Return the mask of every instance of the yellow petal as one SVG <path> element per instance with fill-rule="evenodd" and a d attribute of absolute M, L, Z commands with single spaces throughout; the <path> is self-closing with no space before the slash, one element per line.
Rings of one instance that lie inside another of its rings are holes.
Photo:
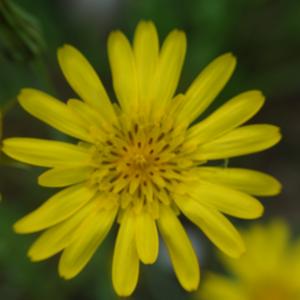
<path fill-rule="evenodd" d="M 272 272 L 277 268 L 279 263 L 288 252 L 287 248 L 289 243 L 290 237 L 291 239 L 289 228 L 283 219 L 273 219 L 271 223 L 262 225 L 262 230 L 264 233 L 266 244 L 265 249 L 269 251 L 265 258 L 265 268 Z M 300 267 L 299 258 L 299 251 L 298 255 L 294 262 L 292 262 L 292 268 L 298 263 Z M 292 258 L 292 253 L 288 253 L 288 258 Z M 292 269 L 289 270 L 292 271 Z"/>
<path fill-rule="evenodd" d="M 48 258 L 54 255 L 70 245 L 70 244 L 74 239 L 77 235 L 77 230 L 83 220 L 91 214 L 95 208 L 94 202 L 89 203 L 69 218 L 62 222 L 48 229 L 38 237 L 38 239 L 33 243 L 28 252 L 28 256 L 30 257 L 32 261 L 40 261 Z"/>
<path fill-rule="evenodd" d="M 278 127 L 271 125 L 258 124 L 254 125 L 250 125 L 241 127 L 236 129 L 213 141 L 198 147 L 197 152 L 198 152 L 197 159 L 206 160 L 228 158 L 258 152 L 267 149 L 271 147 L 280 141 L 281 135 Z"/>
<path fill-rule="evenodd" d="M 60 259 L 59 266 L 59 275 L 66 279 L 70 279 L 74 277 L 84 268 L 100 245 L 110 230 L 116 215 L 117 209 L 115 208 L 108 210 L 99 210 L 90 215 L 82 224 L 78 230 L 75 238 L 71 245 L 68 246 L 64 251 Z"/>
<path fill-rule="evenodd" d="M 81 98 L 92 106 L 96 108 L 106 120 L 113 123 L 116 119 L 115 113 L 112 105 L 103 86 L 101 81 L 93 68 L 82 54 L 78 50 L 73 47 L 69 45 L 65 45 L 58 50 L 58 60 L 65 77 L 71 86 L 74 90 Z"/>
<path fill-rule="evenodd" d="M 77 165 L 85 165 L 89 164 L 90 160 L 90 155 L 89 150 L 72 144 L 56 141 L 45 140 L 32 138 L 8 138 L 3 141 L 3 152 L 9 156 L 17 160 L 30 164 L 39 166 L 50 167 L 60 166 Z"/>
<path fill-rule="evenodd" d="M 247 248 L 247 252 L 238 260 L 226 259 L 225 257 L 221 257 L 227 268 L 243 280 L 249 282 L 255 282 L 259 273 L 260 278 L 266 278 L 274 276 L 274 270 L 280 269 L 280 275 L 284 274 L 287 265 L 287 261 L 283 262 L 287 256 L 291 257 L 289 252 L 287 251 L 287 247 L 290 237 L 287 225 L 283 222 L 279 220 L 274 220 L 269 224 L 255 224 L 249 230 L 244 230 L 243 235 Z M 289 270 L 290 273 L 292 271 L 292 267 Z M 299 251 L 297 255 L 299 258 Z"/>
<path fill-rule="evenodd" d="M 138 91 L 137 76 L 136 71 L 135 60 L 132 49 L 129 42 L 125 36 L 119 31 L 115 31 L 110 34 L 108 41 L 108 53 L 112 76 L 115 93 L 119 101 L 121 106 L 127 113 L 131 113 L 136 111 L 137 107 L 138 99 Z"/>
<path fill-rule="evenodd" d="M 188 139 L 192 139 L 196 144 L 200 144 L 214 139 L 217 137 L 222 135 L 237 127 L 245 122 L 258 112 L 258 111 L 262 106 L 264 102 L 264 97 L 261 92 L 257 91 L 249 91 L 241 94 L 235 97 L 226 103 L 218 109 L 203 121 L 194 126 L 189 130 Z"/>
<path fill-rule="evenodd" d="M 88 179 L 91 174 L 93 170 L 94 169 L 90 167 L 86 167 L 82 166 L 84 167 L 58 167 L 47 171 L 42 174 L 38 177 L 38 183 L 43 186 L 50 187 L 62 187 L 74 184 L 79 183 Z"/>
<path fill-rule="evenodd" d="M 236 59 L 231 53 L 227 53 L 218 57 L 207 66 L 197 77 L 193 82 L 187 91 L 186 96 L 187 100 L 178 112 L 177 118 L 179 122 L 191 123 L 194 120 L 207 108 L 223 88 L 227 82 L 230 78 L 235 68 L 236 64 Z"/>
<path fill-rule="evenodd" d="M 248 299 L 247 291 L 245 290 L 243 286 L 230 278 L 222 276 L 216 274 L 208 273 L 205 281 L 198 293 L 199 296 L 204 299 L 223 300 L 244 300 Z"/>
<path fill-rule="evenodd" d="M 95 189 L 90 188 L 83 184 L 79 184 L 65 189 L 59 192 L 53 196 L 38 208 L 18 221 L 14 226 L 15 231 L 19 233 L 29 233 L 39 231 L 54 225 L 66 219 L 72 215 L 89 201 L 93 197 L 95 193 Z"/>
<path fill-rule="evenodd" d="M 160 216 L 158 222 L 159 229 L 162 236 L 166 244 L 174 269 L 176 275 L 182 287 L 188 291 L 192 291 L 197 289 L 199 284 L 200 276 L 200 272 L 197 257 L 195 253 L 191 243 L 183 227 L 174 212 L 168 206 L 160 205 Z"/>
<path fill-rule="evenodd" d="M 260 217 L 263 213 L 263 207 L 261 203 L 256 199 L 247 194 L 241 192 L 221 185 L 213 184 L 206 182 L 202 182 L 190 186 L 191 193 L 196 200 L 202 203 L 209 205 L 226 214 L 237 217 L 247 219 L 251 219 Z"/>
<path fill-rule="evenodd" d="M 157 229 L 155 221 L 151 215 L 146 211 L 144 210 L 137 214 L 136 219 L 135 228 L 136 226 L 136 231 L 135 235 L 138 255 L 141 261 L 146 264 L 151 264 L 155 262 L 157 258 L 159 250 L 159 242 Z"/>
<path fill-rule="evenodd" d="M 135 221 L 133 213 L 131 211 L 127 211 L 123 216 L 116 240 L 113 258 L 112 272 L 112 276 L 113 286 L 116 292 L 120 296 L 129 296 L 134 290 L 137 284 L 139 272 L 139 261 L 135 241 Z"/>
<path fill-rule="evenodd" d="M 76 99 L 69 99 L 67 103 L 68 106 L 90 129 L 94 127 L 95 128 L 102 133 L 101 130 L 110 126 L 107 124 L 100 113 L 97 110 L 93 109 L 93 107 L 86 103 Z"/>
<path fill-rule="evenodd" d="M 164 110 L 172 98 L 176 90 L 185 58 L 186 48 L 186 37 L 184 32 L 177 30 L 173 30 L 166 38 L 162 46 L 155 78 L 152 97 L 153 101 L 153 113 L 160 116 L 166 112 Z"/>
<path fill-rule="evenodd" d="M 18 97 L 19 102 L 24 109 L 32 115 L 46 123 L 51 126 L 69 135 L 85 141 L 91 142 L 92 140 L 87 130 L 85 123 L 79 118 L 64 103 L 47 94 L 37 90 L 28 88 L 22 90 Z"/>
<path fill-rule="evenodd" d="M 197 172 L 199 179 L 203 179 L 209 181 L 213 183 L 225 185 L 230 187 L 247 193 L 252 195 L 263 196 L 271 196 L 280 193 L 281 187 L 280 182 L 273 177 L 267 174 L 260 172 L 251 170 L 235 168 L 229 168 L 207 167 L 201 167 Z"/>
<path fill-rule="evenodd" d="M 139 105 L 144 114 L 148 114 L 150 107 L 150 101 L 151 91 L 153 87 L 155 71 L 157 66 L 159 51 L 159 44 L 158 35 L 154 24 L 151 22 L 140 21 L 138 25 L 135 32 L 133 46 L 134 53 L 136 65 L 137 76 L 138 80 L 139 94 Z"/>
<path fill-rule="evenodd" d="M 176 196 L 175 199 L 176 203 L 182 212 L 207 235 L 210 240 L 221 250 L 228 255 L 232 257 L 238 257 L 245 251 L 245 247 L 243 242 L 239 234 L 230 222 L 220 213 L 217 210 L 207 206 L 191 198 L 182 196 Z"/>

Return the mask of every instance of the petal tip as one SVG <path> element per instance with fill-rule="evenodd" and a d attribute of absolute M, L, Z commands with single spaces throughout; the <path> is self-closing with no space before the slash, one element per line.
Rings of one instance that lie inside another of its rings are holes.
<path fill-rule="evenodd" d="M 194 292 L 194 291 L 198 290 L 200 282 L 200 270 L 194 278 L 192 278 L 188 283 L 187 281 L 183 287 L 186 291 L 190 292 Z"/>
<path fill-rule="evenodd" d="M 257 213 L 255 218 L 259 218 L 263 216 L 264 214 L 264 210 L 265 212 L 264 207 L 259 201 L 260 204 L 257 210 Z"/>
<path fill-rule="evenodd" d="M 62 268 L 61 264 L 59 264 L 58 271 L 59 276 L 63 279 L 65 280 L 69 280 L 73 279 L 76 275 L 77 274 L 74 274 L 70 272 L 69 273 L 66 269 Z"/>
<path fill-rule="evenodd" d="M 27 253 L 27 256 L 31 262 L 38 262 L 44 260 L 32 249 L 34 248 L 30 248 Z"/>
<path fill-rule="evenodd" d="M 62 62 L 64 59 L 71 51 L 74 52 L 76 51 L 76 48 L 75 48 L 69 44 L 64 44 L 58 48 L 57 51 L 57 58 L 60 65 L 62 64 Z"/>
<path fill-rule="evenodd" d="M 19 221 L 17 221 L 13 226 L 13 228 L 14 232 L 19 234 L 26 233 L 26 230 L 24 230 L 24 227 L 21 221 L 23 221 L 21 220 Z"/>
<path fill-rule="evenodd" d="M 62 52 L 67 50 L 71 50 L 75 49 L 74 47 L 69 44 L 66 43 L 64 44 L 57 49 L 57 52 Z"/>
<path fill-rule="evenodd" d="M 157 254 L 156 256 L 148 257 L 140 257 L 141 262 L 146 265 L 150 265 L 155 263 L 157 259 Z"/>
<path fill-rule="evenodd" d="M 25 103 L 29 97 L 31 97 L 32 94 L 36 92 L 36 90 L 32 88 L 22 88 L 18 94 L 17 97 L 19 103 L 23 108 L 25 104 Z"/>
<path fill-rule="evenodd" d="M 220 56 L 219 57 L 219 58 L 222 62 L 223 63 L 232 69 L 232 72 L 235 68 L 237 63 L 237 58 L 232 52 L 228 52 Z"/>
<path fill-rule="evenodd" d="M 274 190 L 273 195 L 277 195 L 281 193 L 283 188 L 283 186 L 279 181 L 275 179 L 274 184 Z"/>

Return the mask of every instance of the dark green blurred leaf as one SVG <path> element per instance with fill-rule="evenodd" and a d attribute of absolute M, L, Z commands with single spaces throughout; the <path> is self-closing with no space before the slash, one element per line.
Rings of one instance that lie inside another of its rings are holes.
<path fill-rule="evenodd" d="M 7 112 L 15 105 L 16 101 L 16 99 L 11 99 L 13 100 L 8 101 L 5 107 L 1 109 L 0 107 L 0 166 L 6 166 L 18 168 L 22 169 L 26 169 L 30 168 L 29 166 L 18 162 L 10 158 L 3 154 L 2 150 L 1 152 L 2 146 L 3 133 L 4 121 L 4 117 Z"/>
<path fill-rule="evenodd" d="M 0 0 L 0 48 L 3 56 L 9 60 L 26 62 L 33 59 L 44 51 L 45 45 L 40 26 L 35 18 L 23 9 L 10 0 Z"/>

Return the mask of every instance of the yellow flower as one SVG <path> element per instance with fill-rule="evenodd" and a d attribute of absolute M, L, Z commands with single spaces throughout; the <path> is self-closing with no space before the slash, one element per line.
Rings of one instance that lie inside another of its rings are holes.
<path fill-rule="evenodd" d="M 255 225 L 243 234 L 247 247 L 247 251 L 239 260 L 231 260 L 228 258 L 222 257 L 223 262 L 227 268 L 235 277 L 231 278 L 225 276 L 211 273 L 207 277 L 199 291 L 197 299 L 223 300 L 300 300 L 300 239 L 292 244 L 289 241 L 289 230 L 287 225 L 283 221 L 277 220 L 267 225 Z"/>
<path fill-rule="evenodd" d="M 241 125 L 253 116 L 263 105 L 264 97 L 258 90 L 248 91 L 235 97 L 198 124 L 193 123 L 208 107 L 229 79 L 236 65 L 236 58 L 231 54 L 225 54 L 217 58 L 200 73 L 185 93 L 174 96 L 185 57 L 186 47 L 186 37 L 182 31 L 174 30 L 167 37 L 160 48 L 156 29 L 153 23 L 141 21 L 137 26 L 132 47 L 124 35 L 119 31 L 111 32 L 108 41 L 108 52 L 114 89 L 118 103 L 111 102 L 96 72 L 80 52 L 68 44 L 58 50 L 58 61 L 66 79 L 82 100 L 70 99 L 66 104 L 40 91 L 29 89 L 22 90 L 19 96 L 20 105 L 32 115 L 59 130 L 82 141 L 77 144 L 29 138 L 11 138 L 4 141 L 4 152 L 13 158 L 30 164 L 51 168 L 38 178 L 39 184 L 49 187 L 67 187 L 52 197 L 40 207 L 16 223 L 14 228 L 19 233 L 30 233 L 45 230 L 29 250 L 29 256 L 34 261 L 43 260 L 63 250 L 59 265 L 59 274 L 66 279 L 72 278 L 84 268 L 107 234 L 115 220 L 120 224 L 114 250 L 112 273 L 113 284 L 117 293 L 124 296 L 132 293 L 137 283 L 140 263 L 151 264 L 156 261 L 159 250 L 158 228 L 167 248 L 177 277 L 182 286 L 189 291 L 196 289 L 200 280 L 198 262 L 191 243 L 178 217 L 181 212 L 203 230 L 210 240 L 228 255 L 238 257 L 244 250 L 244 245 L 239 234 L 223 214 L 249 219 L 261 216 L 264 207 L 252 195 L 266 196 L 278 194 L 281 185 L 271 176 L 259 172 L 242 169 L 203 166 L 210 160 L 217 160 L 257 152 L 271 147 L 280 140 L 279 128 L 271 125 Z"/>

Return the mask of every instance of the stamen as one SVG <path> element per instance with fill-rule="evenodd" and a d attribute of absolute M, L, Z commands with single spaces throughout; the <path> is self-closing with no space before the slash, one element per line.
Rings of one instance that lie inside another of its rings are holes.
<path fill-rule="evenodd" d="M 123 131 L 116 128 L 111 128 L 116 132 L 109 132 L 109 138 L 103 138 L 103 142 L 99 142 L 95 149 L 95 164 L 98 163 L 99 169 L 96 168 L 96 172 L 102 171 L 103 175 L 93 181 L 93 184 L 99 185 L 99 189 L 108 193 L 112 193 L 119 205 L 124 208 L 131 204 L 137 212 L 145 206 L 156 215 L 158 214 L 159 203 L 170 204 L 172 200 L 169 190 L 174 185 L 180 184 L 183 176 L 182 171 L 185 167 L 173 159 L 176 158 L 183 160 L 182 153 L 182 146 L 185 136 L 169 124 L 157 124 L 149 125 L 134 123 L 125 118 L 121 120 L 127 130 Z M 177 156 L 181 153 L 181 157 Z"/>
<path fill-rule="evenodd" d="M 162 140 L 165 135 L 165 133 L 161 133 L 157 139 L 158 142 Z"/>

